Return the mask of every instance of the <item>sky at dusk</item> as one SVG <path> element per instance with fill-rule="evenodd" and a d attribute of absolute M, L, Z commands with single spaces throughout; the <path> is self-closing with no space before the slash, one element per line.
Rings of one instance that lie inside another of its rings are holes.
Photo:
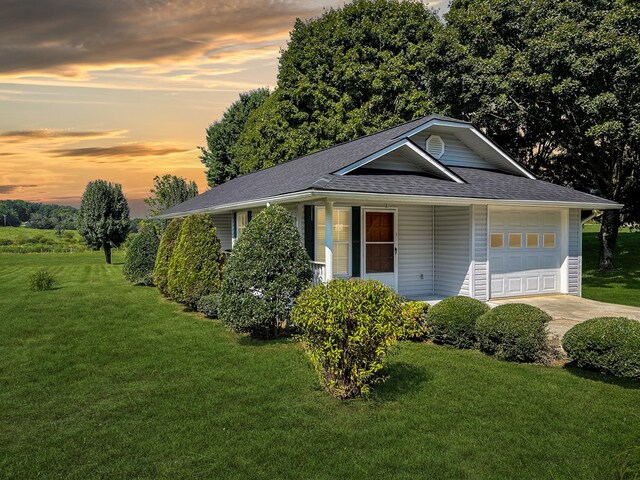
<path fill-rule="evenodd" d="M 143 199 L 148 193 L 154 176 L 170 173 L 196 181 L 202 193 L 207 187 L 197 145 L 205 145 L 205 130 L 244 91 L 276 84 L 278 58 L 296 18 L 307 19 L 321 14 L 325 8 L 340 6 L 345 1 L 329 0 L 272 1 L 252 0 L 3 0 L 0 4 L 0 198 L 78 205 L 87 181 L 99 178 L 122 184 L 134 217 L 145 214 Z M 432 7 L 443 9 L 449 0 L 427 2 Z"/>

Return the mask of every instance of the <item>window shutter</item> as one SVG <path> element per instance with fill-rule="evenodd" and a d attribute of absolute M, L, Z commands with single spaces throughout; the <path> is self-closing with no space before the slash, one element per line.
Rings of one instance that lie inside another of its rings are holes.
<path fill-rule="evenodd" d="M 357 206 L 353 206 L 352 209 L 351 221 L 352 225 L 351 232 L 352 230 L 352 260 L 351 277 L 360 277 L 361 245 L 360 246 L 361 230 L 361 207 Z"/>
<path fill-rule="evenodd" d="M 304 245 L 307 252 L 311 260 L 315 260 L 315 233 L 313 213 L 314 209 L 313 205 L 304 205 Z"/>
<path fill-rule="evenodd" d="M 252 212 L 253 211 L 249 210 L 247 212 L 247 223 L 249 223 L 252 219 Z"/>
<path fill-rule="evenodd" d="M 235 212 L 233 212 L 233 238 L 237 238 L 237 213 Z"/>

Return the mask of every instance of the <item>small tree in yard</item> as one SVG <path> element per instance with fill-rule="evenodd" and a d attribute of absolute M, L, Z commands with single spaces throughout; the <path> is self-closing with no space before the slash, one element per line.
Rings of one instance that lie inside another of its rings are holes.
<path fill-rule="evenodd" d="M 256 216 L 249 224 L 236 244 L 226 269 L 221 291 L 218 313 L 221 320 L 236 331 L 249 333 L 254 337 L 269 338 L 276 337 L 289 320 L 291 306 L 297 295 L 311 284 L 312 274 L 309 257 L 304 249 L 292 215 L 282 207 L 277 205 L 268 207 Z"/>
<path fill-rule="evenodd" d="M 210 216 L 206 215 L 190 215 L 183 223 L 169 263 L 167 289 L 171 298 L 194 308 L 201 297 L 217 292 L 220 286 L 224 261 L 219 239 L 216 234 L 216 228 Z"/>
<path fill-rule="evenodd" d="M 343 399 L 367 393 L 373 384 L 382 380 L 377 374 L 381 370 L 387 352 L 404 333 L 401 298 L 390 288 L 377 281 L 354 280 L 348 281 L 338 279 L 307 290 L 300 295 L 292 312 L 292 321 L 301 328 L 304 344 L 311 361 L 320 375 L 323 385 L 331 395 Z"/>
<path fill-rule="evenodd" d="M 159 245 L 156 257 L 153 274 L 153 282 L 163 295 L 168 296 L 168 278 L 169 264 L 179 236 L 183 220 L 180 218 L 175 218 L 169 223 L 162 236 Z"/>
<path fill-rule="evenodd" d="M 87 245 L 97 250 L 104 249 L 106 263 L 111 264 L 111 248 L 120 246 L 125 240 L 130 228 L 129 207 L 120 184 L 115 184 L 102 180 L 97 180 L 88 183 L 82 198 L 77 218 L 77 228 Z"/>
<path fill-rule="evenodd" d="M 153 274 L 155 261 L 159 244 L 158 232 L 153 224 L 147 224 L 143 223 L 140 228 L 139 232 L 135 235 L 127 249 L 124 263 L 123 272 L 127 279 L 137 285 L 145 285 L 149 286 L 153 285 Z"/>

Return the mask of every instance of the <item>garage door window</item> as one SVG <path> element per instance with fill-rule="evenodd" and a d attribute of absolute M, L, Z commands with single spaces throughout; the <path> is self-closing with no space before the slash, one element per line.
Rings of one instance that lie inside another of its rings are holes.
<path fill-rule="evenodd" d="M 491 248 L 503 248 L 504 244 L 504 235 L 501 233 L 492 233 L 491 236 L 491 243 L 490 241 Z"/>
<path fill-rule="evenodd" d="M 555 233 L 545 233 L 543 237 L 544 248 L 555 248 L 556 246 L 556 237 Z"/>
<path fill-rule="evenodd" d="M 509 233 L 509 248 L 521 248 L 522 246 L 522 234 L 520 233 Z"/>
<path fill-rule="evenodd" d="M 539 248 L 539 234 L 537 233 L 527 233 L 526 238 L 526 247 L 530 249 L 537 248 Z"/>

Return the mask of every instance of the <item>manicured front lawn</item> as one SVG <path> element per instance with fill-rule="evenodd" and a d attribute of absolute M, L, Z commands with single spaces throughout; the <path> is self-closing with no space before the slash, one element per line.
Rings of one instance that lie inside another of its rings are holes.
<path fill-rule="evenodd" d="M 369 478 L 611 478 L 616 455 L 640 443 L 639 384 L 566 369 L 503 363 L 474 351 L 460 351 L 427 344 L 402 343 L 386 371 L 392 378 L 369 399 L 342 403 L 329 397 L 317 385 L 315 375 L 296 341 L 257 342 L 232 334 L 215 321 L 209 321 L 161 298 L 153 288 L 129 286 L 121 276 L 121 265 L 105 266 L 101 253 L 69 255 L 0 255 L 0 475 L 4 478 Z M 36 293 L 26 291 L 26 276 L 41 265 L 51 268 L 61 279 L 59 290 Z"/>
<path fill-rule="evenodd" d="M 605 273 L 598 271 L 599 246 L 598 237 L 599 225 L 590 224 L 583 227 L 583 297 L 605 302 L 636 306 L 640 306 L 640 232 L 636 231 L 632 232 L 627 228 L 621 228 L 614 257 L 615 270 Z"/>

